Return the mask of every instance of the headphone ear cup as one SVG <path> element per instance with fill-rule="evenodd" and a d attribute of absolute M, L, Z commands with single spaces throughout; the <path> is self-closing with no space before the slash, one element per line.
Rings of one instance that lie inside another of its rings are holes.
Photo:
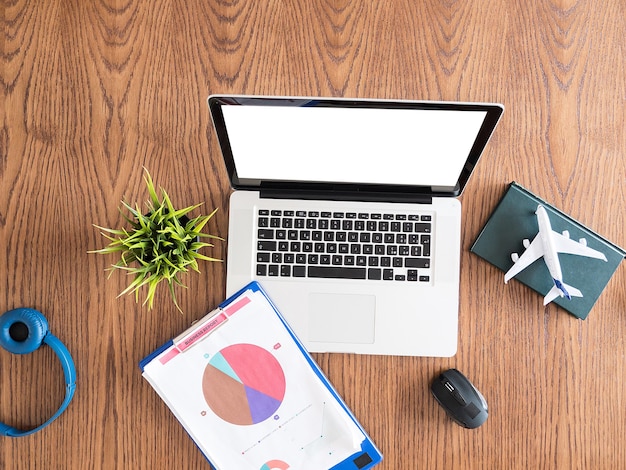
<path fill-rule="evenodd" d="M 40 347 L 45 337 L 49 331 L 48 323 L 46 319 L 39 311 L 28 308 L 19 308 L 7 312 L 0 316 L 0 346 L 12 353 L 17 354 L 28 354 Z M 26 328 L 28 333 L 25 338 L 15 338 L 11 331 L 17 327 Z"/>

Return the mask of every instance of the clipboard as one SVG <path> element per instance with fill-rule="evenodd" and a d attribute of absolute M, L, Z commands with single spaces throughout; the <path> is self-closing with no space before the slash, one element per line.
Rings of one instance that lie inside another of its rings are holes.
<path fill-rule="evenodd" d="M 382 455 L 258 283 L 253 281 L 178 336 L 159 348 L 139 363 L 142 374 L 171 410 L 214 469 L 293 470 L 367 470 L 382 462 Z"/>

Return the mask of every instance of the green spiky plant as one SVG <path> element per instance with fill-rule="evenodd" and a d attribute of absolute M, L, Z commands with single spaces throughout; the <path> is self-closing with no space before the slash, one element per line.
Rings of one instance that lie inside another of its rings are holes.
<path fill-rule="evenodd" d="M 121 259 L 109 268 L 112 272 L 119 269 L 134 277 L 131 283 L 117 297 L 134 292 L 137 302 L 141 288 L 147 287 L 147 294 L 143 305 L 147 305 L 149 310 L 153 309 L 154 298 L 157 286 L 163 281 L 167 282 L 175 306 L 182 313 L 174 291 L 175 286 L 185 287 L 178 276 L 191 270 L 198 272 L 198 260 L 219 262 L 221 260 L 200 254 L 199 249 L 215 246 L 200 239 L 223 239 L 201 231 L 217 210 L 208 215 L 189 218 L 188 214 L 203 204 L 199 204 L 176 210 L 163 187 L 160 200 L 149 172 L 145 170 L 144 179 L 150 196 L 145 215 L 138 205 L 134 208 L 122 200 L 122 205 L 129 212 L 129 216 L 120 209 L 125 220 L 130 224 L 130 228 L 114 229 L 106 228 L 95 225 L 110 242 L 106 247 L 92 252 L 102 254 L 118 253 Z"/>

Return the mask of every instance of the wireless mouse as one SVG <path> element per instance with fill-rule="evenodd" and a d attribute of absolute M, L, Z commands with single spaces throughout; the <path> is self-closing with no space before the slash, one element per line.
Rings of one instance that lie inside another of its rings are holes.
<path fill-rule="evenodd" d="M 443 372 L 437 377 L 433 381 L 431 385 L 431 392 L 435 398 L 451 418 L 460 425 L 466 428 L 477 428 L 485 422 L 488 416 L 488 408 L 486 400 L 471 382 L 462 373 L 455 369 L 450 369 Z"/>

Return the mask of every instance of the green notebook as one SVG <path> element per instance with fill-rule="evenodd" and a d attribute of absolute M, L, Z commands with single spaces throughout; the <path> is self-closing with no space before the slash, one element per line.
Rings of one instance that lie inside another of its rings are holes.
<path fill-rule="evenodd" d="M 524 239 L 532 241 L 538 232 L 538 225 L 535 213 L 539 204 L 545 207 L 553 230 L 560 233 L 567 230 L 571 239 L 576 240 L 585 238 L 589 247 L 601 252 L 606 256 L 607 261 L 581 256 L 558 253 L 564 282 L 580 290 L 584 297 L 572 297 L 570 301 L 565 297 L 558 297 L 552 301 L 580 319 L 585 319 L 619 265 L 626 255 L 626 251 L 600 236 L 516 183 L 512 182 L 470 250 L 504 272 L 508 271 L 513 265 L 511 253 L 517 253 L 521 256 L 525 249 L 522 243 Z M 554 284 L 544 261 L 540 258 L 514 277 L 543 296 L 547 294 Z M 538 299 L 538 306 L 542 303 L 543 299 Z"/>

